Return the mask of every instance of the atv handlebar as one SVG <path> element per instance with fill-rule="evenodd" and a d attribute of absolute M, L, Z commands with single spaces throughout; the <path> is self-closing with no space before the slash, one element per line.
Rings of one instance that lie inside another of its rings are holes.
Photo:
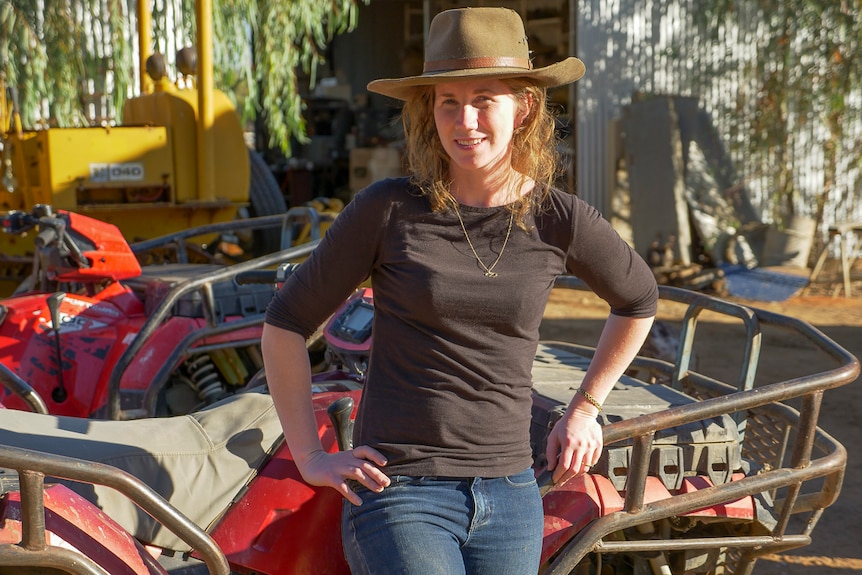
<path fill-rule="evenodd" d="M 240 285 L 282 283 L 297 270 L 300 264 L 296 263 L 283 263 L 275 269 L 263 270 L 251 270 L 237 274 L 235 278 L 236 283 Z"/>
<path fill-rule="evenodd" d="M 3 232 L 9 234 L 18 235 L 34 227 L 37 220 L 35 220 L 28 213 L 19 211 L 11 211 L 0 220 L 0 225 L 2 225 Z"/>
<path fill-rule="evenodd" d="M 38 251 L 42 251 L 55 249 L 59 254 L 60 258 L 67 259 L 71 265 L 81 269 L 92 267 L 81 247 L 67 230 L 68 216 L 60 216 L 54 212 L 51 206 L 46 204 L 38 204 L 29 212 L 14 210 L 9 212 L 0 219 L 0 226 L 5 234 L 20 235 L 38 227 L 38 232 L 34 239 L 34 244 Z"/>
<path fill-rule="evenodd" d="M 10 211 L 0 219 L 0 226 L 5 233 L 10 234 L 19 235 L 28 231 L 37 225 L 42 217 L 46 217 L 51 218 L 55 215 L 50 205 L 44 204 L 36 204 L 30 212 L 15 210 Z"/>

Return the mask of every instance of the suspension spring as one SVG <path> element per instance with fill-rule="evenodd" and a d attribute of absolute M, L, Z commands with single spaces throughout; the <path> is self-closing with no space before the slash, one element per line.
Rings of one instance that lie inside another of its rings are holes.
<path fill-rule="evenodd" d="M 188 359 L 184 364 L 186 370 L 196 392 L 201 400 L 209 404 L 225 396 L 227 392 L 225 383 L 224 383 L 218 370 L 209 355 L 202 354 Z"/>

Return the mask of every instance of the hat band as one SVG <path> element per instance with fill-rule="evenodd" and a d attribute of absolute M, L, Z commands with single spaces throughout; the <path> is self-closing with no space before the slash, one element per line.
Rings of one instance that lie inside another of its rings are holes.
<path fill-rule="evenodd" d="M 528 59 L 509 57 L 482 57 L 478 58 L 451 59 L 425 62 L 423 73 L 450 71 L 465 69 L 503 67 L 521 68 L 527 70 L 532 69 L 532 64 Z"/>

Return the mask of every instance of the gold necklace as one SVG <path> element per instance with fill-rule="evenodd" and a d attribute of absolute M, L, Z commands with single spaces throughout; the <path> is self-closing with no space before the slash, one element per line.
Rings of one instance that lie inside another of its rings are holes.
<path fill-rule="evenodd" d="M 500 260 L 507 245 L 511 233 L 514 216 L 514 212 L 510 212 L 510 217 L 507 232 L 501 249 L 495 261 L 488 267 L 479 256 L 470 239 L 458 208 L 456 204 L 455 211 L 463 232 L 469 246 L 475 258 L 481 267 L 485 270 L 484 277 L 495 278 L 498 274 L 492 271 L 496 266 Z"/>

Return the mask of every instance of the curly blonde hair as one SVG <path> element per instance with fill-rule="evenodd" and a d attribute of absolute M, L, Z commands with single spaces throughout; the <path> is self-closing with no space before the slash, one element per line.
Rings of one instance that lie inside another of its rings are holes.
<path fill-rule="evenodd" d="M 558 174 L 560 159 L 558 148 L 558 138 L 555 131 L 555 116 L 547 105 L 546 90 L 531 84 L 527 79 L 502 79 L 512 90 L 517 100 L 526 106 L 529 97 L 533 98 L 530 111 L 519 128 L 513 133 L 511 162 L 514 172 L 537 183 L 533 191 L 511 206 L 520 227 L 526 229 L 526 215 L 531 212 L 538 213 L 543 207 L 549 191 Z M 406 141 L 406 159 L 412 182 L 428 197 L 434 211 L 442 212 L 457 206 L 450 192 L 449 159 L 438 136 L 434 118 L 434 104 L 435 94 L 433 86 L 422 86 L 416 88 L 410 98 L 405 101 L 401 114 Z"/>

